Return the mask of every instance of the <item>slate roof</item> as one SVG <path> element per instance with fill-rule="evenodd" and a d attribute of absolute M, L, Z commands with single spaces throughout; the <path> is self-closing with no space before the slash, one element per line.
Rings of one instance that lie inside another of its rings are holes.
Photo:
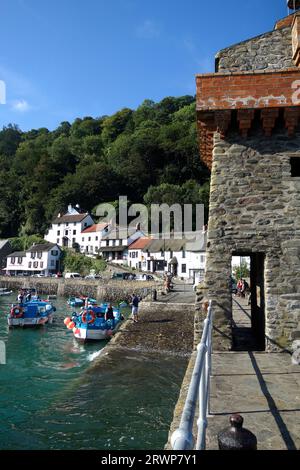
<path fill-rule="evenodd" d="M 52 222 L 52 224 L 57 224 L 72 223 L 76 223 L 80 222 L 90 215 L 89 213 L 85 213 L 83 214 L 73 214 L 75 215 L 70 214 L 64 215 L 60 217 L 56 217 Z"/>

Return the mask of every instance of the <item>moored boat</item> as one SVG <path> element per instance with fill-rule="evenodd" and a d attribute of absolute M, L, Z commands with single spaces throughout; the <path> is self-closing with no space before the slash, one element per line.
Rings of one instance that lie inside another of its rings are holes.
<path fill-rule="evenodd" d="M 84 300 L 78 297 L 70 297 L 67 302 L 68 304 L 69 305 L 73 307 L 80 307 L 84 305 Z"/>
<path fill-rule="evenodd" d="M 8 288 L 1 288 L 0 291 L 0 296 L 7 296 L 12 294 L 14 292 L 11 290 L 6 289 Z"/>
<path fill-rule="evenodd" d="M 74 337 L 81 341 L 96 340 L 102 340 L 107 339 L 113 335 L 117 330 L 121 322 L 124 318 L 117 307 L 113 307 L 113 318 L 105 320 L 105 314 L 107 307 L 105 303 L 100 306 L 91 306 L 78 313 L 74 313 L 72 317 L 67 317 L 64 321 L 67 328 L 73 331 Z"/>
<path fill-rule="evenodd" d="M 38 300 L 34 300 L 19 304 L 12 304 L 10 312 L 7 317 L 9 327 L 35 327 L 44 325 L 47 323 L 53 323 L 53 314 L 56 310 L 54 306 L 49 302 L 42 301 Z"/>

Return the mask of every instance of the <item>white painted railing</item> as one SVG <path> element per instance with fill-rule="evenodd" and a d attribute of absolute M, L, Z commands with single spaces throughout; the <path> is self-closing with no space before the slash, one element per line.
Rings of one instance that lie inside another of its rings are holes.
<path fill-rule="evenodd" d="M 201 341 L 197 348 L 198 352 L 183 412 L 179 428 L 171 435 L 171 445 L 173 450 L 205 450 L 206 446 L 206 440 L 207 418 L 210 412 L 210 386 L 211 366 L 212 344 L 212 336 L 213 316 L 212 301 L 209 304 L 207 317 L 204 322 L 204 327 Z M 199 396 L 199 417 L 197 421 L 198 433 L 195 447 L 195 440 L 193 434 L 193 427 L 195 419 L 196 406 Z"/>

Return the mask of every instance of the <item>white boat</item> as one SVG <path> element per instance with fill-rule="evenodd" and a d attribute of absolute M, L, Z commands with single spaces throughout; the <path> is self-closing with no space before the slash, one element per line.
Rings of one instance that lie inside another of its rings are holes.
<path fill-rule="evenodd" d="M 12 294 L 14 292 L 11 290 L 6 289 L 8 288 L 0 288 L 0 296 L 7 296 Z"/>

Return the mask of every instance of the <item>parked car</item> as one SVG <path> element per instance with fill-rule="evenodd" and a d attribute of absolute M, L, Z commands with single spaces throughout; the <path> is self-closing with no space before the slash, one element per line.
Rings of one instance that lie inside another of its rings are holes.
<path fill-rule="evenodd" d="M 146 274 L 142 274 L 136 275 L 135 280 L 140 281 L 150 281 L 154 280 L 154 277 L 151 275 L 144 273 Z"/>
<path fill-rule="evenodd" d="M 66 272 L 64 276 L 65 278 L 66 279 L 82 279 L 82 276 L 78 273 L 73 273 L 67 272 L 67 274 Z"/>
<path fill-rule="evenodd" d="M 136 275 L 131 273 L 125 272 L 121 272 L 123 273 L 113 273 L 112 278 L 114 280 L 135 280 L 136 276 Z"/>
<path fill-rule="evenodd" d="M 85 279 L 90 280 L 94 280 L 101 279 L 103 278 L 99 275 L 89 275 L 85 276 Z"/>

